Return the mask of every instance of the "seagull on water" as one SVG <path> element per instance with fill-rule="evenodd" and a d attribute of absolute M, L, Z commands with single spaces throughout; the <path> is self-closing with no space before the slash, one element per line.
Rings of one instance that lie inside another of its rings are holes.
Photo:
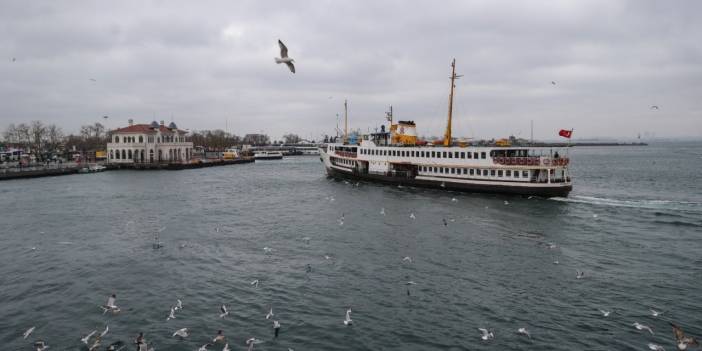
<path fill-rule="evenodd" d="M 281 327 L 280 323 L 276 320 L 273 321 L 274 334 L 277 339 L 278 336 L 280 327 Z"/>
<path fill-rule="evenodd" d="M 269 311 L 266 316 L 266 319 L 270 319 L 273 315 L 274 316 L 272 305 Z"/>
<path fill-rule="evenodd" d="M 93 344 L 89 347 L 89 351 L 97 351 L 100 344 L 101 339 L 98 335 L 95 340 Z M 39 350 L 38 348 L 37 350 Z"/>
<path fill-rule="evenodd" d="M 42 351 L 48 349 L 49 347 L 44 341 L 40 340 L 34 342 L 34 346 L 36 349 L 36 351 Z"/>
<path fill-rule="evenodd" d="M 482 333 L 481 338 L 481 339 L 485 341 L 489 340 L 494 339 L 494 335 L 493 332 L 486 330 L 488 329 L 482 328 L 478 328 L 478 330 Z"/>
<path fill-rule="evenodd" d="M 453 202 L 457 202 L 458 200 L 454 197 L 450 200 Z"/>
<path fill-rule="evenodd" d="M 265 253 L 270 253 L 274 250 L 272 248 L 268 247 L 264 247 L 263 249 Z"/>
<path fill-rule="evenodd" d="M 505 200 L 504 203 L 504 205 L 509 205 L 509 201 Z"/>
<path fill-rule="evenodd" d="M 225 343 L 224 348 L 223 347 L 222 351 L 231 351 L 231 350 L 228 345 L 228 343 Z"/>
<path fill-rule="evenodd" d="M 416 215 L 415 217 L 414 213 L 410 213 L 409 218 L 414 220 L 415 218 L 416 220 Z"/>
<path fill-rule="evenodd" d="M 384 208 L 381 208 L 380 213 L 381 215 L 385 216 L 385 212 Z"/>
<path fill-rule="evenodd" d="M 81 342 L 82 342 L 86 345 L 88 345 L 89 340 L 93 335 L 97 333 L 96 329 L 95 331 L 94 329 L 93 331 L 85 336 L 86 337 L 81 338 Z"/>
<path fill-rule="evenodd" d="M 342 212 L 342 214 L 338 221 L 339 225 L 342 226 L 344 225 L 344 215 Z"/>
<path fill-rule="evenodd" d="M 224 304 L 223 303 L 220 307 L 220 310 L 221 312 L 219 316 L 221 318 L 223 318 L 229 314 L 229 312 Z"/>
<path fill-rule="evenodd" d="M 169 316 L 167 317 L 166 321 L 171 320 L 169 319 L 173 319 L 177 318 L 175 316 L 175 308 L 173 307 L 171 307 Z"/>
<path fill-rule="evenodd" d="M 212 346 L 212 344 L 208 343 L 204 345 L 199 348 L 198 351 L 207 351 L 207 347 Z"/>
<path fill-rule="evenodd" d="M 288 49 L 284 44 L 279 38 L 278 42 L 280 49 L 280 54 L 281 58 L 275 58 L 275 62 L 278 64 L 283 63 L 285 63 L 293 74 L 295 73 L 295 68 L 293 63 L 294 61 L 293 59 L 288 57 Z"/>
<path fill-rule="evenodd" d="M 330 260 L 332 257 L 328 255 L 324 255 L 324 257 L 326 260 Z"/>
<path fill-rule="evenodd" d="M 446 219 L 444 218 L 442 218 L 443 224 L 445 226 L 449 225 L 448 224 Z"/>
<path fill-rule="evenodd" d="M 23 333 L 23 338 L 26 339 L 27 339 L 27 338 L 35 329 L 35 327 L 33 326 L 31 327 Z"/>
<path fill-rule="evenodd" d="M 599 311 L 601 312 L 604 317 L 608 317 L 610 315 L 611 311 L 607 311 L 600 309 Z"/>
<path fill-rule="evenodd" d="M 576 275 L 576 279 L 582 279 L 584 276 L 584 272 L 580 271 L 577 271 Z"/>
<path fill-rule="evenodd" d="M 181 338 L 182 339 L 188 337 L 188 328 L 182 328 L 173 333 L 173 337 L 177 336 Z"/>
<path fill-rule="evenodd" d="M 664 350 L 666 349 L 661 346 L 653 343 L 649 343 L 648 346 L 649 349 L 655 351 L 666 351 Z"/>
<path fill-rule="evenodd" d="M 259 280 L 257 279 L 253 281 L 249 284 L 257 288 L 259 284 Z"/>
<path fill-rule="evenodd" d="M 345 325 L 352 325 L 353 323 L 352 319 L 351 319 L 350 315 L 352 311 L 350 307 L 348 310 L 347 308 L 346 315 L 344 321 L 343 321 Z"/>
<path fill-rule="evenodd" d="M 416 285 L 416 282 L 412 281 L 408 281 L 404 284 L 407 285 Z"/>
<path fill-rule="evenodd" d="M 404 262 L 412 263 L 412 258 L 408 256 L 406 256 L 401 260 Z"/>
<path fill-rule="evenodd" d="M 177 303 L 175 309 L 176 311 L 182 309 L 183 309 L 182 301 L 179 299 L 177 299 Z"/>
<path fill-rule="evenodd" d="M 310 237 L 306 237 L 308 236 L 304 237 L 303 236 L 302 240 L 305 241 L 306 244 L 309 244 L 310 240 Z"/>
<path fill-rule="evenodd" d="M 657 317 L 662 314 L 663 314 L 663 312 L 657 311 L 653 309 L 650 309 L 650 313 L 651 311 L 652 316 Z"/>
<path fill-rule="evenodd" d="M 650 327 L 639 323 L 638 322 L 634 322 L 633 325 L 637 330 L 645 330 L 649 331 L 652 336 L 654 333 Z"/>
<path fill-rule="evenodd" d="M 226 337 L 224 335 L 222 330 L 218 330 L 218 332 L 216 336 L 213 340 L 214 343 L 220 342 L 224 342 L 226 339 Z"/>
<path fill-rule="evenodd" d="M 523 328 L 520 328 L 516 331 L 520 334 L 525 335 L 529 338 L 531 339 L 530 333 L 529 332 L 526 328 L 522 327 Z"/>
<path fill-rule="evenodd" d="M 659 110 L 659 107 L 656 105 L 652 105 L 650 108 L 652 109 Z"/>
<path fill-rule="evenodd" d="M 676 339 L 676 346 L 680 351 L 686 350 L 690 346 L 699 346 L 698 342 L 695 338 L 686 336 L 683 331 L 680 327 L 671 322 L 671 325 L 673 329 L 674 335 Z"/>
<path fill-rule="evenodd" d="M 112 295 L 108 297 L 106 304 L 101 306 L 103 310 L 103 314 L 107 313 L 109 311 L 116 314 L 116 313 L 120 312 L 120 308 L 116 305 L 116 294 L 112 294 Z"/>

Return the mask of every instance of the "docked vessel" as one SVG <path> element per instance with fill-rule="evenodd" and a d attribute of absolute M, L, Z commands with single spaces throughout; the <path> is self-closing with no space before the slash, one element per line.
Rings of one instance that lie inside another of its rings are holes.
<path fill-rule="evenodd" d="M 383 125 L 380 132 L 361 136 L 357 142 L 349 142 L 346 126 L 343 143 L 329 143 L 320 148 L 320 157 L 329 176 L 374 181 L 385 183 L 473 192 L 505 193 L 548 197 L 565 196 L 573 189 L 568 166 L 570 162 L 566 150 L 532 147 L 513 147 L 507 144 L 487 146 L 452 145 L 451 128 L 454 82 L 457 77 L 453 60 L 447 129 L 443 142 L 439 145 L 430 145 L 418 141 L 415 122 L 411 121 L 399 121 L 393 125 L 391 110 L 388 114 L 390 128 L 387 133 Z"/>
<path fill-rule="evenodd" d="M 259 151 L 254 154 L 255 161 L 256 160 L 272 160 L 281 159 L 283 158 L 283 154 L 281 152 L 277 151 Z"/>

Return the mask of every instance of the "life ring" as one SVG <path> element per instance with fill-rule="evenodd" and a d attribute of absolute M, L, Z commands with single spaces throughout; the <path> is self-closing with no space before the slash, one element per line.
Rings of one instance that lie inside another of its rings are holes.
<path fill-rule="evenodd" d="M 543 164 L 543 165 L 548 166 L 550 164 L 550 160 L 547 158 L 542 160 Z"/>
<path fill-rule="evenodd" d="M 524 165 L 525 163 L 525 159 L 523 158 L 518 158 L 517 161 L 518 159 L 518 164 L 520 165 Z"/>

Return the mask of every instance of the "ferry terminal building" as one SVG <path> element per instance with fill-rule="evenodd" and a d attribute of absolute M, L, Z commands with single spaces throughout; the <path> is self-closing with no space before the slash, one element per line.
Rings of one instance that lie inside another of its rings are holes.
<path fill-rule="evenodd" d="M 193 143 L 186 140 L 187 131 L 178 129 L 173 121 L 166 127 L 163 120 L 158 124 L 155 120 L 150 124 L 133 124 L 133 120 L 129 119 L 129 126 L 111 131 L 111 142 L 107 144 L 107 153 L 108 163 L 167 163 L 188 162 L 192 159 L 193 149 Z"/>

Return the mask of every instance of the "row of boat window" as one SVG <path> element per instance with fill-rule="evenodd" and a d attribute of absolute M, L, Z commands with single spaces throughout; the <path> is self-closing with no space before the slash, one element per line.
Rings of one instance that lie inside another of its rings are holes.
<path fill-rule="evenodd" d="M 340 158 L 332 158 L 335 164 L 345 164 L 349 166 L 354 166 L 355 161 L 348 160 Z"/>
<path fill-rule="evenodd" d="M 486 159 L 486 152 L 477 152 L 453 151 L 455 152 L 447 151 L 427 151 L 405 150 L 395 150 L 373 149 L 360 149 L 361 154 L 368 155 L 390 156 L 407 157 L 434 158 L 478 159 Z"/>
<path fill-rule="evenodd" d="M 457 168 L 426 166 L 419 166 L 421 172 L 440 174 L 451 174 L 477 176 L 484 176 L 520 178 L 520 171 L 516 170 L 511 170 L 479 169 Z M 521 178 L 528 178 L 530 172 L 526 171 L 521 171 Z"/>

